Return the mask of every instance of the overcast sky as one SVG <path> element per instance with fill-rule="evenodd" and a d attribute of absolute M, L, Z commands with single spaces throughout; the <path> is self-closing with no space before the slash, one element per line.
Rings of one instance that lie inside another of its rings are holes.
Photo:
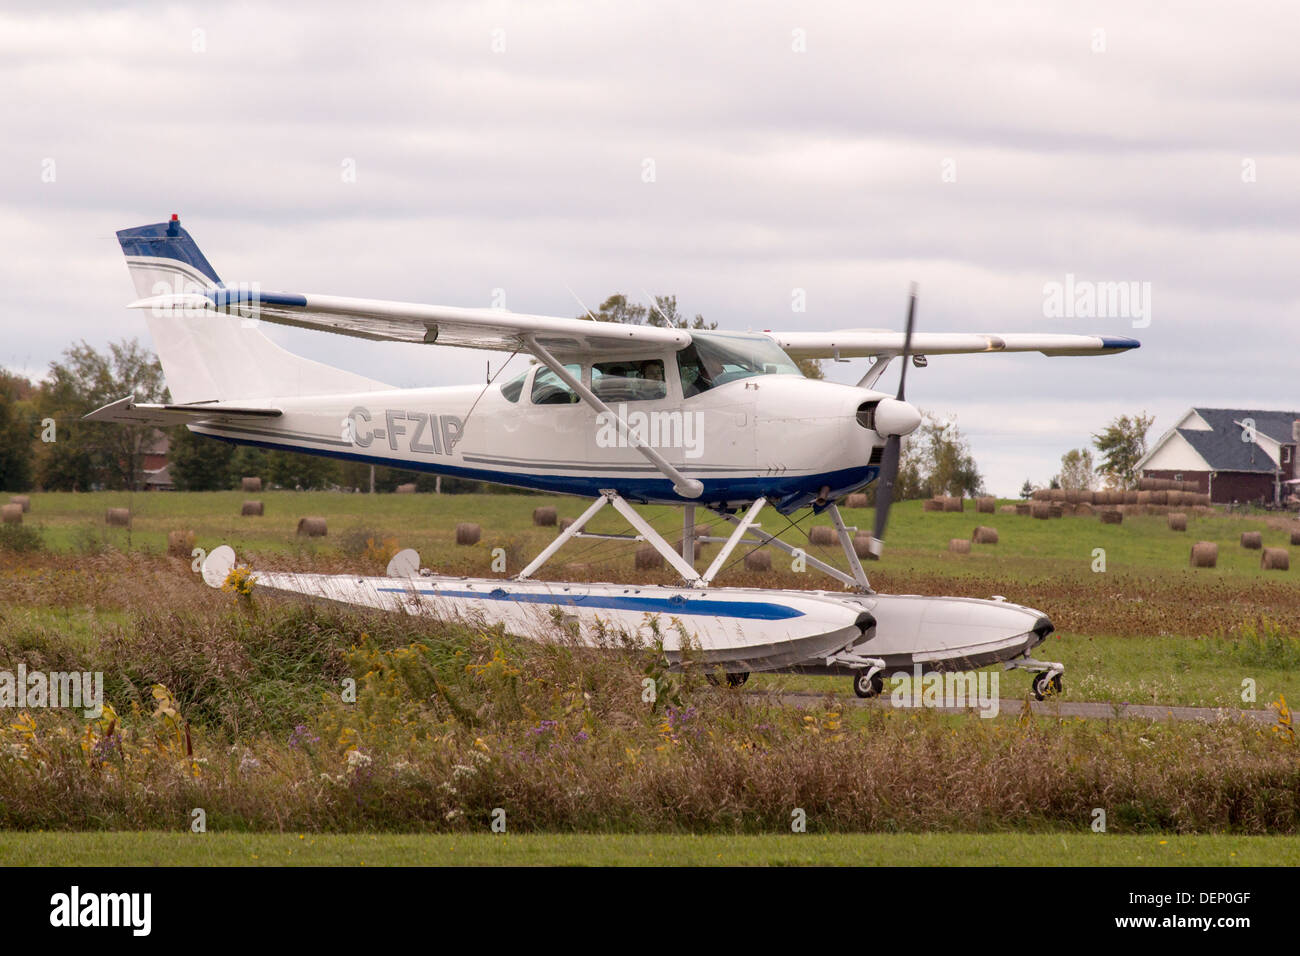
<path fill-rule="evenodd" d="M 1154 439 L 1189 405 L 1300 408 L 1296 356 L 1300 341 L 1300 68 L 1294 51 L 1300 8 L 1280 3 L 1076 4 L 618 3 L 315 3 L 268 12 L 259 5 L 59 4 L 9 2 L 0 17 L 0 167 L 0 273 L 5 289 L 0 364 L 39 375 L 70 343 L 146 336 L 113 231 L 179 214 L 223 279 L 277 288 L 485 307 L 499 288 L 512 310 L 573 316 L 611 293 L 677 293 L 681 309 L 735 329 L 902 327 L 908 282 L 919 282 L 921 330 L 1082 332 L 1137 336 L 1141 351 L 1104 358 L 978 355 L 936 358 L 909 378 L 908 399 L 958 422 L 992 491 L 1009 495 L 1058 471 L 1060 456 L 1122 412 L 1155 412 Z M 486 355 L 275 330 L 273 336 L 295 350 L 403 386 L 481 381 Z M 1150 317 L 1045 316 L 1045 283 L 1149 282 Z M 856 381 L 864 361 L 827 368 L 834 379 Z"/>

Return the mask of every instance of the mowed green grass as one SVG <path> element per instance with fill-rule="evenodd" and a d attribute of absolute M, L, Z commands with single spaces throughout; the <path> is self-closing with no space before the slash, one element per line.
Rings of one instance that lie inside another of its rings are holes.
<path fill-rule="evenodd" d="M 1240 643 L 1217 637 L 1168 637 L 1090 636 L 1057 632 L 1034 653 L 1039 658 L 1065 664 L 1063 700 L 1114 703 L 1252 709 L 1262 709 L 1282 696 L 1291 704 L 1300 699 L 1300 672 L 1291 660 L 1259 658 L 1242 653 Z M 851 693 L 850 677 L 791 674 L 752 674 L 747 687 L 768 691 L 810 691 L 844 696 Z M 1025 698 L 1030 692 L 1030 677 L 1026 671 L 1004 671 L 998 665 L 984 670 L 997 673 L 1001 698 Z M 887 691 L 894 687 L 892 672 L 886 682 Z M 1242 695 L 1247 686 L 1253 687 L 1253 694 Z"/>
<path fill-rule="evenodd" d="M 516 566 L 540 550 L 556 531 L 532 526 L 532 509 L 553 504 L 561 517 L 577 517 L 589 503 L 578 498 L 504 494 L 454 495 L 375 495 L 328 492 L 265 491 L 261 492 L 147 493 L 35 493 L 26 522 L 41 529 L 50 548 L 71 551 L 88 532 L 99 534 L 120 550 L 164 551 L 169 530 L 192 530 L 203 550 L 227 543 L 239 552 L 332 554 L 349 533 L 363 530 L 419 550 L 428 567 L 459 573 L 490 573 L 493 547 L 505 547 Z M 1026 516 L 977 514 L 972 503 L 964 513 L 925 513 L 919 501 L 900 502 L 891 512 L 886 556 L 878 568 L 900 574 L 914 571 L 952 576 L 1006 574 L 1010 579 L 1093 572 L 1101 548 L 1107 572 L 1154 573 L 1186 570 L 1191 544 L 1202 539 L 1220 544 L 1219 567 L 1196 571 L 1207 580 L 1260 576 L 1259 552 L 1239 547 L 1242 530 L 1262 530 L 1266 547 L 1289 547 L 1289 533 L 1257 519 L 1230 515 L 1189 516 L 1188 532 L 1170 531 L 1163 516 L 1127 516 L 1121 525 L 1104 525 L 1094 516 L 1041 521 Z M 632 543 L 575 541 L 557 556 L 554 567 L 576 562 L 590 565 L 593 571 L 606 567 L 631 568 Z M 808 547 L 807 527 L 829 523 L 829 518 L 797 514 L 798 529 L 773 511 L 765 511 L 760 522 L 764 529 L 824 560 L 844 567 L 838 548 Z M 970 556 L 947 552 L 950 538 L 969 538 L 978 523 L 997 528 L 999 544 L 975 546 Z M 681 509 L 647 507 L 642 512 L 670 541 L 680 535 Z M 295 534 L 299 517 L 326 517 L 331 532 L 326 538 L 298 539 Z M 483 528 L 482 542 L 470 548 L 454 545 L 457 522 L 474 522 Z M 627 532 L 621 518 L 607 508 L 590 526 L 594 532 Z M 107 508 L 130 507 L 134 517 L 130 530 L 104 526 Z M 844 509 L 847 522 L 865 528 L 872 527 L 872 509 Z M 239 508 L 245 499 L 260 499 L 266 507 L 263 517 L 241 517 Z M 696 519 L 720 532 L 730 525 L 701 510 Z M 737 565 L 726 572 L 734 584 L 745 585 L 748 573 Z M 820 587 L 817 574 L 795 578 L 789 586 Z M 789 557 L 776 555 L 772 567 L 779 572 L 789 568 Z"/>
<path fill-rule="evenodd" d="M 356 865 L 371 866 L 492 865 L 647 866 L 665 865 L 1032 866 L 1292 866 L 1300 864 L 1300 837 L 1127 835 L 1063 832 L 1013 834 L 926 833 L 922 834 L 638 835 L 586 834 L 201 834 L 152 832 L 58 833 L 7 833 L 0 833 L 0 865 L 17 866 L 285 866 Z"/>

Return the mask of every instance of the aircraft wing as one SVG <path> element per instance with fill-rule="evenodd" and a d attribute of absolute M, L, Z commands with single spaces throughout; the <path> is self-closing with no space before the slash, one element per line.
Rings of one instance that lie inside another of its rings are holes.
<path fill-rule="evenodd" d="M 1079 356 L 1113 354 L 1140 347 L 1136 339 L 1119 336 L 1035 333 L 1010 333 L 1004 334 L 923 332 L 913 334 L 911 348 L 912 354 L 925 355 L 996 352 L 1040 352 L 1049 356 Z M 898 355 L 903 352 L 904 334 L 896 331 L 862 329 L 827 332 L 767 332 L 790 356 L 797 358 L 846 358 Z"/>
<path fill-rule="evenodd" d="M 237 419 L 278 417 L 283 413 L 278 409 L 223 406 L 219 403 L 210 403 L 191 405 L 136 404 L 133 396 L 127 396 L 84 415 L 82 420 L 163 427 L 227 418 Z"/>
<path fill-rule="evenodd" d="M 134 301 L 129 307 L 168 310 L 221 312 L 281 324 L 374 340 L 445 345 L 507 351 L 526 349 L 525 336 L 532 336 L 540 345 L 557 354 L 592 354 L 658 345 L 680 350 L 691 342 L 689 333 L 679 330 L 518 313 L 503 310 L 450 307 L 313 294 L 295 294 L 223 289 L 157 296 Z"/>

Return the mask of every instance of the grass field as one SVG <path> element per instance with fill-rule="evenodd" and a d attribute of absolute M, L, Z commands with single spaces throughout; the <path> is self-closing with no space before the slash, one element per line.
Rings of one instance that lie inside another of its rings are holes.
<path fill-rule="evenodd" d="M 555 533 L 532 525 L 533 508 L 555 503 L 562 517 L 578 515 L 582 502 L 525 495 L 364 495 L 278 492 L 192 494 L 37 494 L 23 527 L 37 529 L 43 548 L 20 554 L 0 543 L 0 667 L 102 670 L 115 717 L 94 721 L 48 712 L 0 727 L 0 862 L 462 863 L 1295 863 L 1300 822 L 1300 747 L 1288 726 L 1162 725 L 1140 720 L 1014 719 L 844 708 L 848 679 L 755 674 L 747 688 L 828 691 L 801 709 L 768 704 L 766 695 L 713 691 L 698 677 L 663 675 L 646 655 L 594 655 L 440 622 L 304 608 L 291 602 L 242 602 L 203 586 L 186 558 L 165 555 L 168 531 L 192 531 L 201 550 L 227 542 L 257 567 L 380 573 L 394 548 L 415 547 L 434 571 L 490 576 L 496 547 L 512 574 Z M 886 559 L 867 568 L 881 591 L 1006 597 L 1044 610 L 1060 628 L 1039 655 L 1066 663 L 1066 700 L 1262 708 L 1281 697 L 1300 699 L 1300 593 L 1289 572 L 1264 572 L 1237 540 L 1242 529 L 1263 530 L 1267 546 L 1287 546 L 1290 525 L 1278 517 L 1192 516 L 1187 534 L 1168 531 L 1162 517 L 1128 517 L 1117 527 L 1082 516 L 1042 522 L 1024 516 L 924 513 L 916 501 L 895 509 Z M 630 542 L 574 541 L 549 568 L 550 576 L 583 580 L 672 580 L 633 571 Z M 728 568 L 720 585 L 807 588 L 834 585 L 776 555 L 770 573 Z M 1001 542 L 959 557 L 945 547 L 980 523 L 996 526 Z M 1186 553 L 1196 539 L 1220 543 L 1219 568 L 1191 570 Z M 301 515 L 326 517 L 330 535 L 304 541 L 293 533 Z M 456 521 L 482 524 L 478 546 L 455 546 Z M 647 672 L 663 683 L 666 700 L 645 705 L 640 687 Z M 131 530 L 104 527 L 105 508 L 131 507 Z M 509 808 L 510 835 L 485 833 L 495 807 Z M 1002 697 L 1025 697 L 1027 677 L 1002 674 Z M 655 526 L 675 538 L 675 511 L 645 509 Z M 191 807 L 206 809 L 209 834 L 186 834 Z M 792 807 L 808 811 L 809 834 L 788 835 Z M 239 517 L 245 496 L 265 501 L 264 518 Z M 1110 834 L 1088 833 L 1093 809 L 1109 813 Z M 339 680 L 358 679 L 356 703 L 339 701 Z M 806 547 L 807 518 L 784 538 Z M 848 512 L 849 522 L 868 526 L 871 511 Z M 784 519 L 766 515 L 765 530 L 782 531 Z M 624 531 L 612 515 L 594 530 Z M 832 549 L 808 550 L 838 564 Z"/>
<path fill-rule="evenodd" d="M 856 866 L 1300 866 L 1300 838 L 1228 836 L 1129 836 L 1086 833 L 980 834 L 954 833 L 911 834 L 659 835 L 566 834 L 187 834 L 146 832 L 138 833 L 0 833 L 0 865 L 61 866 L 314 866 L 353 865 L 376 866 L 488 866 L 833 865 Z"/>

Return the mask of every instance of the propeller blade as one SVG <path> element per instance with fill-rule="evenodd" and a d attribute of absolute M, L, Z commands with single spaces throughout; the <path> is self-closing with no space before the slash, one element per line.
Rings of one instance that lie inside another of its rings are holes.
<path fill-rule="evenodd" d="M 890 508 L 892 504 L 901 456 L 901 435 L 892 434 L 887 437 L 882 454 L 876 496 L 873 540 L 869 551 L 878 558 L 881 551 Z M 900 377 L 897 397 L 898 401 L 905 401 L 905 380 L 911 357 L 911 345 L 914 326 L 917 298 L 917 288 L 914 282 L 910 290 Z"/>
<path fill-rule="evenodd" d="M 911 345 L 917 300 L 917 289 L 916 284 L 912 282 L 909 298 L 909 303 L 905 331 L 904 346 L 902 356 L 902 367 L 897 396 L 898 400 L 904 400 L 905 392 L 905 381 L 911 357 Z"/>
<path fill-rule="evenodd" d="M 882 455 L 880 473 L 876 492 L 875 509 L 874 537 L 877 542 L 883 541 L 889 510 L 892 504 L 899 464 L 901 445 L 901 436 L 892 435 L 887 438 Z"/>

